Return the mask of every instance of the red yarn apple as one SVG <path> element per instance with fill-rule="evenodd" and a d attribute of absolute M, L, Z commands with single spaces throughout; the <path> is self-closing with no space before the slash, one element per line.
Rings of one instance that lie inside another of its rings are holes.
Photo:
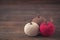
<path fill-rule="evenodd" d="M 40 33 L 44 36 L 50 36 L 54 34 L 55 30 L 54 24 L 51 22 L 45 23 L 47 22 L 43 22 L 42 24 L 41 22 L 40 29 Z"/>

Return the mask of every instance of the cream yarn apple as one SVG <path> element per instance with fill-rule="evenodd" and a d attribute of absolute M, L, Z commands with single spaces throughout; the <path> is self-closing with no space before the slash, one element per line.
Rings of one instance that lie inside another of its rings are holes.
<path fill-rule="evenodd" d="M 39 32 L 39 25 L 36 23 L 34 22 L 30 22 L 32 23 L 27 23 L 24 28 L 24 33 L 29 36 L 36 36 Z"/>

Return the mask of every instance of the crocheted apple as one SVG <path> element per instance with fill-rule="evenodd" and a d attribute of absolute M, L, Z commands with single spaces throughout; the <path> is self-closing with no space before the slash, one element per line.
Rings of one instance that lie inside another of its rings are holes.
<path fill-rule="evenodd" d="M 39 24 L 44 20 L 42 16 L 38 16 L 34 18 L 33 17 L 32 22 L 38 23 L 36 24 Z"/>
<path fill-rule="evenodd" d="M 24 28 L 24 33 L 29 36 L 36 36 L 39 32 L 39 25 L 36 23 L 34 22 L 30 22 L 32 23 L 27 23 Z"/>
<path fill-rule="evenodd" d="M 55 30 L 54 24 L 51 22 L 45 23 L 47 22 L 43 22 L 42 24 L 41 22 L 40 29 L 40 33 L 44 36 L 52 36 L 54 34 Z"/>

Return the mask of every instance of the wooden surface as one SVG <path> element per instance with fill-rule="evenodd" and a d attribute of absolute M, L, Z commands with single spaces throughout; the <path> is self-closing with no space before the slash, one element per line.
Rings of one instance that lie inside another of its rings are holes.
<path fill-rule="evenodd" d="M 22 3 L 18 5 L 0 5 L 0 40 L 60 40 L 60 5 L 58 4 L 26 4 Z M 26 35 L 24 33 L 23 28 L 24 30 L 24 26 L 28 21 L 29 23 L 31 19 L 37 15 L 39 14 L 43 16 L 48 18 L 48 16 L 53 16 L 54 20 L 55 28 L 56 26 L 56 31 L 54 35 L 50 37 L 45 37 L 39 36 L 33 37 L 29 37 Z"/>
<path fill-rule="evenodd" d="M 44 4 L 60 4 L 60 0 L 0 0 L 0 4 L 14 4 L 25 3 L 36 3 L 39 4 L 37 3 Z"/>

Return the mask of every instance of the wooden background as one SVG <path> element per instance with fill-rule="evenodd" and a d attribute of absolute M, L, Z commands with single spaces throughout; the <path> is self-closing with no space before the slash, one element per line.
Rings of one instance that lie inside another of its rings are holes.
<path fill-rule="evenodd" d="M 8 1 L 10 0 L 7 0 L 3 1 L 5 0 L 0 0 L 0 40 L 60 40 L 60 3 L 59 5 L 60 1 L 59 0 L 51 1 L 53 0 L 49 1 L 45 0 L 44 2 L 44 0 L 42 1 L 37 0 L 39 1 L 34 0 L 36 1 L 32 0 L 34 1 L 29 0 L 31 1 L 23 1 L 25 0 L 21 1 L 16 1 L 12 0 Z M 29 22 L 30 22 L 31 19 L 37 15 L 39 14 L 40 14 L 40 15 L 48 18 L 48 16 L 53 16 L 54 20 L 55 28 L 56 26 L 56 31 L 54 35 L 50 37 L 44 37 L 40 36 L 32 37 L 28 37 L 28 36 L 24 34 L 24 25 Z"/>

